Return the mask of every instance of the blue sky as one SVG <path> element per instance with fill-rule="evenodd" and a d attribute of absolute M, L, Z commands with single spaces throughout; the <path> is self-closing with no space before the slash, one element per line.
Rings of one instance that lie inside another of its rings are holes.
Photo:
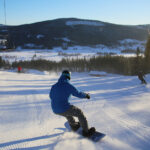
<path fill-rule="evenodd" d="M 16 25 L 37 22 L 46 20 L 50 20 L 58 18 L 67 18 L 71 17 L 85 19 L 89 19 L 96 20 L 113 23 L 118 24 L 126 24 L 130 25 L 145 24 L 150 24 L 150 0 L 5 0 L 6 2 L 6 8 L 7 24 L 12 25 Z M 5 23 L 4 16 L 4 10 L 3 6 L 4 0 L 0 0 L 0 24 L 4 24 Z"/>

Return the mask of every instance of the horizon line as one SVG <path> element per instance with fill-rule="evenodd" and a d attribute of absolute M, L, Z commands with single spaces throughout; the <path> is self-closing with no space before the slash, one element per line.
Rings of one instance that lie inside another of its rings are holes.
<path fill-rule="evenodd" d="M 84 18 L 83 20 L 83 18 L 73 17 L 61 17 L 63 18 L 58 18 L 45 20 L 37 21 L 28 23 L 16 24 L 6 24 L 0 23 L 0 26 L 19 26 L 23 25 L 34 24 L 42 22 L 50 21 L 62 19 L 76 19 L 80 20 L 93 21 L 101 22 L 111 24 L 117 25 L 128 26 L 139 26 L 146 25 L 150 25 L 150 23 L 143 24 L 145 23 L 141 24 L 125 24 L 115 23 L 104 21 L 93 19 L 91 19 L 87 18 L 89 19 Z"/>

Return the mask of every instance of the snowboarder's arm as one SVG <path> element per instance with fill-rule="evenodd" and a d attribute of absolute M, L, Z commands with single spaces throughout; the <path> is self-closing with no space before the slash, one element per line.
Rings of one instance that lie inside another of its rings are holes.
<path fill-rule="evenodd" d="M 87 94 L 83 92 L 79 91 L 73 86 L 71 84 L 71 94 L 76 97 L 83 98 L 87 98 Z"/>

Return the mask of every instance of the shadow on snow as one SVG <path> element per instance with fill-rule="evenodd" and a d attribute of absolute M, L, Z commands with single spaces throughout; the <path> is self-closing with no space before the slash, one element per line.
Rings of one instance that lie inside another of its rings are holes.
<path fill-rule="evenodd" d="M 59 133 L 55 134 L 42 136 L 31 138 L 18 140 L 4 143 L 0 143 L 0 148 L 3 148 L 8 146 L 12 147 L 10 146 L 14 145 L 27 142 L 32 142 L 38 140 L 47 139 L 56 137 L 61 135 L 64 133 Z M 58 143 L 56 142 L 53 143 L 45 145 L 42 145 L 33 147 L 19 148 L 16 147 L 15 149 L 22 150 L 27 149 L 34 150 L 46 148 L 52 148 L 53 147 Z"/>

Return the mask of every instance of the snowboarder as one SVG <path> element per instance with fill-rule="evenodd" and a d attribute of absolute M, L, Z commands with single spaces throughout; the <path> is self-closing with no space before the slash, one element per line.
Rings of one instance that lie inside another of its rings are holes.
<path fill-rule="evenodd" d="M 141 79 L 141 84 L 147 84 L 146 80 L 144 78 L 145 76 L 143 72 L 141 71 L 139 71 L 138 73 L 138 77 L 140 81 Z"/>
<path fill-rule="evenodd" d="M 72 95 L 79 98 L 85 98 L 90 99 L 90 95 L 88 94 L 77 90 L 69 81 L 71 78 L 71 74 L 68 70 L 64 70 L 61 75 L 57 83 L 53 85 L 50 91 L 49 96 L 51 100 L 51 104 L 53 112 L 58 115 L 66 117 L 70 126 L 73 131 L 77 131 L 80 127 L 81 125 L 82 129 L 82 135 L 86 137 L 89 137 L 94 134 L 95 130 L 94 126 L 90 128 L 89 129 L 87 120 L 82 111 L 82 110 L 75 106 L 70 104 L 69 101 L 70 96 Z M 79 121 L 80 122 L 76 122 L 74 118 L 75 117 L 77 117 Z"/>

